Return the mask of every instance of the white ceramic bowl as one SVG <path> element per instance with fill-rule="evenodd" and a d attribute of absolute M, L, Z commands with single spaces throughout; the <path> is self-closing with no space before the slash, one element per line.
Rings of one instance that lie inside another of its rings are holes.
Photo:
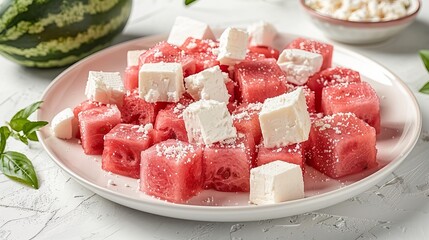
<path fill-rule="evenodd" d="M 305 4 L 305 0 L 300 0 L 301 5 L 308 14 L 313 22 L 327 37 L 339 42 L 354 44 L 365 44 L 381 42 L 390 38 L 397 34 L 404 29 L 414 21 L 421 6 L 421 0 L 412 0 L 406 16 L 395 20 L 375 22 L 358 22 L 338 19 L 318 12 Z"/>

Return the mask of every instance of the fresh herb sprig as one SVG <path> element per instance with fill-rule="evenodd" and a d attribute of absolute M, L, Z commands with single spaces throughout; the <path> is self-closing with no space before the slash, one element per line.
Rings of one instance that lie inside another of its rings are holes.
<path fill-rule="evenodd" d="M 421 50 L 420 52 L 420 56 L 428 72 L 429 72 L 429 50 Z M 429 94 L 429 81 L 418 91 L 425 94 Z"/>
<path fill-rule="evenodd" d="M 36 189 L 40 188 L 39 187 L 38 179 L 32 163 L 25 154 L 14 151 L 5 151 L 8 138 L 12 137 L 27 145 L 29 144 L 29 141 L 39 141 L 35 132 L 49 123 L 45 121 L 31 121 L 27 118 L 39 108 L 42 102 L 40 101 L 30 105 L 25 108 L 18 111 L 5 126 L 0 126 L 0 171 L 6 176 L 15 181 L 23 183 Z"/>
<path fill-rule="evenodd" d="M 191 4 L 197 1 L 198 0 L 185 0 L 184 3 L 186 6 Z"/>

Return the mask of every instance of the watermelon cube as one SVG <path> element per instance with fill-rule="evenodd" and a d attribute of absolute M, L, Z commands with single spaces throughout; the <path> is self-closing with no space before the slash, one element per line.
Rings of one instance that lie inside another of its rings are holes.
<path fill-rule="evenodd" d="M 154 142 L 156 143 L 164 141 L 168 139 L 176 139 L 181 141 L 188 142 L 187 132 L 185 127 L 185 123 L 183 117 L 183 112 L 188 105 L 193 101 L 189 99 L 183 98 L 176 104 L 170 104 L 164 109 L 159 111 L 156 119 L 154 128 L 157 130 L 155 136 Z"/>
<path fill-rule="evenodd" d="M 238 132 L 250 133 L 253 137 L 256 145 L 260 142 L 262 135 L 259 119 L 259 113 L 262 108 L 262 103 L 252 103 L 248 104 L 246 103 L 238 106 L 232 114 L 233 124 L 236 128 Z"/>
<path fill-rule="evenodd" d="M 363 120 L 373 127 L 374 127 L 377 133 L 380 133 L 380 104 L 379 99 L 374 89 L 366 82 L 362 82 L 358 83 L 339 84 L 323 88 L 321 106 L 322 112 L 326 115 L 331 115 L 340 112 L 350 112 L 355 114 L 359 118 Z"/>
<path fill-rule="evenodd" d="M 161 102 L 153 103 L 146 102 L 144 99 L 140 98 L 138 91 L 135 90 L 129 93 L 124 96 L 123 104 L 120 109 L 122 115 L 122 119 L 123 123 L 133 124 L 138 125 L 144 125 L 148 123 L 154 124 L 158 111 L 163 108 L 166 104 Z"/>
<path fill-rule="evenodd" d="M 251 134 L 245 134 L 239 133 L 237 138 L 208 146 L 205 147 L 204 152 L 203 164 L 204 178 L 204 183 L 203 187 L 206 189 L 213 189 L 224 192 L 248 192 L 250 187 L 249 185 L 250 177 L 250 169 L 255 166 L 255 143 Z"/>
<path fill-rule="evenodd" d="M 327 86 L 331 86 L 339 83 L 356 82 L 361 82 L 361 78 L 359 72 L 347 68 L 341 67 L 332 67 L 334 68 L 329 68 L 319 72 L 314 75 L 308 80 L 307 85 L 315 94 L 316 108 L 317 111 L 321 111 L 321 101 L 322 89 Z"/>
<path fill-rule="evenodd" d="M 156 144 L 142 152 L 141 155 L 140 190 L 149 195 L 165 200 L 176 203 L 183 203 L 199 193 L 202 188 L 202 159 L 203 153 L 202 148 L 194 145 L 177 140 L 170 139 L 166 141 Z"/>
<path fill-rule="evenodd" d="M 301 142 L 283 147 L 275 148 L 265 148 L 262 144 L 258 146 L 258 152 L 257 156 L 256 165 L 259 166 L 278 160 L 279 160 L 298 165 L 303 169 L 305 160 L 304 154 L 304 150 Z"/>
<path fill-rule="evenodd" d="M 352 113 L 336 113 L 314 121 L 311 128 L 309 140 L 311 147 L 311 154 L 308 155 L 307 163 L 319 171 L 332 178 L 338 178 L 363 171 L 364 169 L 376 166 L 376 134 L 375 129 L 362 120 L 358 118 Z"/>
<path fill-rule="evenodd" d="M 322 70 L 326 69 L 331 67 L 332 63 L 333 51 L 333 46 L 329 44 L 309 39 L 302 38 L 298 38 L 289 43 L 286 47 L 286 49 L 299 49 L 304 50 L 309 52 L 321 54 L 323 58 L 323 63 L 321 69 Z"/>
<path fill-rule="evenodd" d="M 103 150 L 104 142 L 104 136 L 114 127 L 121 122 L 121 114 L 116 105 L 110 105 L 108 106 L 102 106 L 83 111 L 78 114 L 79 127 L 81 136 L 81 141 L 83 149 L 85 154 L 90 155 L 98 155 L 102 154 Z"/>
<path fill-rule="evenodd" d="M 159 43 L 142 54 L 140 55 L 139 60 L 139 68 L 146 63 L 158 63 L 162 62 L 167 63 L 181 63 L 184 76 L 185 77 L 196 73 L 196 65 L 195 61 L 192 57 L 185 54 L 185 52 L 176 46 L 163 41 Z"/>
<path fill-rule="evenodd" d="M 264 55 L 264 58 L 273 58 L 277 60 L 280 54 L 278 50 L 271 47 L 263 46 L 250 46 L 249 48 L 249 52 L 258 54 L 259 56 L 260 54 Z"/>
<path fill-rule="evenodd" d="M 250 103 L 263 102 L 267 98 L 275 97 L 284 93 L 288 90 L 285 84 L 286 80 L 283 72 L 277 64 L 275 59 L 269 58 L 271 59 L 267 59 L 256 61 L 245 61 L 235 65 L 235 80 L 238 84 L 240 90 L 239 92 L 241 101 L 244 103 Z"/>
<path fill-rule="evenodd" d="M 131 91 L 137 88 L 138 86 L 138 81 L 139 67 L 137 66 L 130 66 L 125 69 L 124 78 L 124 86 L 126 90 Z"/>
<path fill-rule="evenodd" d="M 105 105 L 106 104 L 104 104 L 90 100 L 85 100 L 85 101 L 76 106 L 73 110 L 74 115 L 77 120 L 80 112 Z M 79 121 L 78 124 L 78 128 L 76 132 L 76 138 L 80 138 L 80 132 Z"/>
<path fill-rule="evenodd" d="M 221 64 L 216 60 L 218 56 L 214 54 L 214 50 L 219 47 L 219 43 L 214 41 L 210 39 L 197 39 L 190 37 L 186 39 L 186 40 L 180 48 L 189 56 L 195 60 L 196 69 L 196 73 L 197 73 L 203 70 Z"/>
<path fill-rule="evenodd" d="M 151 146 L 152 142 L 152 135 L 153 129 L 151 124 L 144 125 L 121 124 L 117 124 L 110 132 L 104 136 L 104 148 L 102 156 L 102 169 L 121 175 L 139 179 L 140 175 L 140 170 L 141 152 Z"/>

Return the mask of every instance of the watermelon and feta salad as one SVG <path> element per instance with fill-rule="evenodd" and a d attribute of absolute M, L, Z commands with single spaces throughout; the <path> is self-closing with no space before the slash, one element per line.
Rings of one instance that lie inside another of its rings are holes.
<path fill-rule="evenodd" d="M 277 35 L 276 29 L 270 23 L 258 22 L 245 29 L 230 27 L 217 39 L 207 24 L 188 18 L 178 17 L 168 38 L 148 49 L 135 49 L 128 52 L 127 66 L 122 73 L 89 71 L 85 93 L 88 99 L 68 111 L 62 111 L 55 117 L 57 126 L 53 126 L 54 135 L 65 140 L 75 138 L 79 139 L 85 155 L 101 155 L 102 161 L 101 167 L 105 171 L 139 180 L 140 191 L 159 199 L 175 203 L 185 203 L 207 189 L 225 192 L 249 192 L 249 201 L 254 204 L 271 204 L 305 197 L 303 175 L 308 168 L 313 168 L 330 178 L 339 179 L 377 166 L 376 136 L 380 133 L 380 105 L 378 96 L 370 84 L 362 80 L 359 72 L 331 63 L 335 48 L 327 43 L 305 38 L 298 38 L 284 44 L 284 49 L 274 49 L 273 42 Z"/>

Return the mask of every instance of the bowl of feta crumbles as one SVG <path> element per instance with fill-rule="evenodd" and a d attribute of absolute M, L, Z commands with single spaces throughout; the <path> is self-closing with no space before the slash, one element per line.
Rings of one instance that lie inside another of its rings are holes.
<path fill-rule="evenodd" d="M 327 37 L 339 42 L 354 44 L 366 44 L 382 42 L 398 34 L 415 20 L 421 6 L 421 0 L 332 0 L 328 1 L 324 0 L 300 0 L 301 4 L 310 17 L 313 22 Z"/>

